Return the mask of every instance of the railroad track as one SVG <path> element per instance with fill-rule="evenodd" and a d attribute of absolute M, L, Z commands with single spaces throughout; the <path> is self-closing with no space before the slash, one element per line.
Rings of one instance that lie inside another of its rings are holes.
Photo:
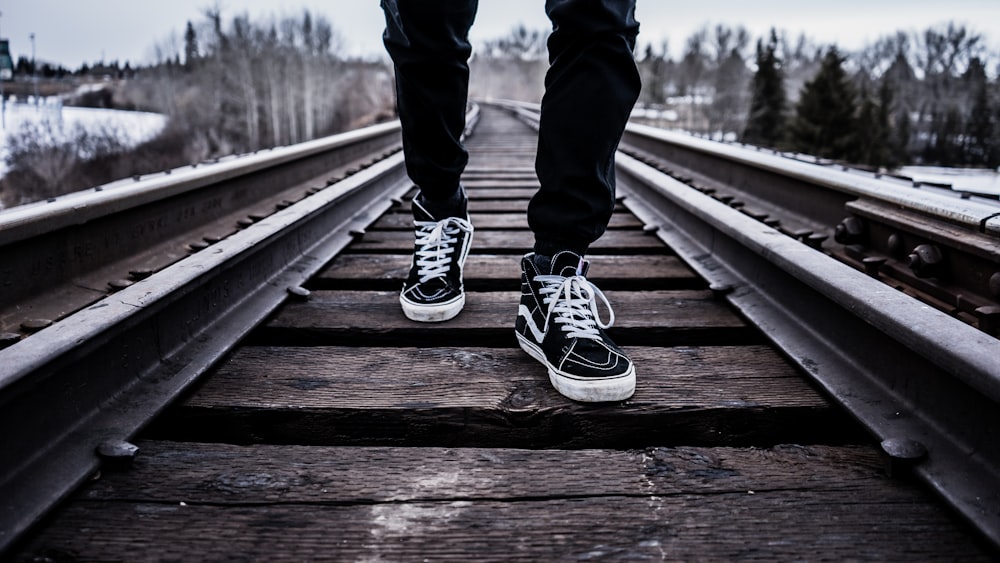
<path fill-rule="evenodd" d="M 473 155 L 465 178 L 477 236 L 467 268 L 468 306 L 456 320 L 438 325 L 411 324 L 398 311 L 398 292 L 412 249 L 406 182 L 391 125 L 377 132 L 375 144 L 332 159 L 338 164 L 268 181 L 291 190 L 251 224 L 172 264 L 150 267 L 147 276 L 1 351 L 3 447 L 3 542 L 12 558 L 147 559 L 376 559 L 729 558 L 990 558 L 997 546 L 996 384 L 996 339 L 801 244 L 802 232 L 706 195 L 657 170 L 667 167 L 656 136 L 639 144 L 629 132 L 618 163 L 622 199 L 608 232 L 591 250 L 593 279 L 609 294 L 619 320 L 611 335 L 631 352 L 640 371 L 637 394 L 624 404 L 591 406 L 566 401 L 552 390 L 539 366 L 516 349 L 512 329 L 519 255 L 532 244 L 522 212 L 535 187 L 533 130 L 510 116 L 524 107 L 488 107 L 468 143 Z M 10 543 L 74 488 L 68 500 L 15 544 Z M 229 209 L 224 225 L 247 210 Z"/>

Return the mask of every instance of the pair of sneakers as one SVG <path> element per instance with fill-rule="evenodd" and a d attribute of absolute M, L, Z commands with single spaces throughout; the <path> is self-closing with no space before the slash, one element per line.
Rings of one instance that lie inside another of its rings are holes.
<path fill-rule="evenodd" d="M 515 326 L 516 337 L 522 349 L 547 368 L 550 381 L 557 391 L 571 399 L 583 402 L 622 401 L 633 395 L 635 387 L 635 368 L 629 357 L 609 339 L 604 330 L 614 323 L 614 314 L 604 294 L 586 278 L 588 264 L 580 255 L 564 250 L 551 257 L 529 253 L 521 259 L 521 295 Z M 464 206 L 458 217 L 436 218 L 418 198 L 413 203 L 415 246 L 413 263 L 400 295 L 400 301 L 404 314 L 413 321 L 436 322 L 452 319 L 461 311 L 465 303 L 463 271 L 474 231 Z M 597 305 L 598 300 L 603 302 L 611 317 L 606 323 L 601 320 Z"/>

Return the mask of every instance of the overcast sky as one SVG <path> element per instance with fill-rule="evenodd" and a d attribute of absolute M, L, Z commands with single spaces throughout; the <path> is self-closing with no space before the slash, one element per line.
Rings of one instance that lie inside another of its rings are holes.
<path fill-rule="evenodd" d="M 219 3 L 225 19 L 239 12 L 248 12 L 253 20 L 300 13 L 303 8 L 326 16 L 340 33 L 350 54 L 383 54 L 380 37 L 384 23 L 378 0 L 0 0 L 0 37 L 10 39 L 13 56 L 31 56 L 30 33 L 35 33 L 37 59 L 63 64 L 69 68 L 104 59 L 144 63 L 154 59 L 154 45 L 165 43 L 172 34 L 181 38 L 187 20 L 200 21 L 205 8 Z M 658 44 L 666 37 L 673 52 L 680 51 L 686 38 L 702 24 L 744 24 L 756 38 L 772 26 L 794 33 L 803 32 L 820 44 L 836 43 L 844 50 L 857 49 L 881 36 L 900 30 L 921 30 L 950 21 L 964 24 L 988 37 L 993 60 L 1000 58 L 1000 0 L 683 0 L 638 0 L 637 17 L 641 25 L 640 43 L 652 42 Z M 501 36 L 519 22 L 535 29 L 549 28 L 544 13 L 544 0 L 480 0 L 479 14 L 472 35 L 473 42 Z"/>

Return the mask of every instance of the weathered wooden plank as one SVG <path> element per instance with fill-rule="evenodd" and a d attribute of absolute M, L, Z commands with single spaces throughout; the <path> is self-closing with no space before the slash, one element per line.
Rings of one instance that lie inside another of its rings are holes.
<path fill-rule="evenodd" d="M 498 168 L 494 167 L 487 168 L 470 166 L 465 169 L 462 176 L 463 180 L 487 180 L 491 179 L 514 180 L 521 180 L 523 181 L 538 180 L 533 166 L 523 167 Z"/>
<path fill-rule="evenodd" d="M 510 213 L 492 213 L 484 214 L 472 212 L 471 220 L 478 232 L 490 229 L 505 229 L 509 230 L 516 229 L 528 229 L 527 217 L 525 211 Z M 412 213 L 389 213 L 382 216 L 371 228 L 372 229 L 412 231 L 414 227 Z M 633 215 L 625 213 L 612 214 L 608 225 L 608 229 L 639 229 L 644 225 Z"/>
<path fill-rule="evenodd" d="M 469 204 L 469 209 L 471 213 L 512 213 L 525 214 L 527 210 L 529 198 L 521 199 L 470 199 Z M 409 200 L 406 200 L 401 207 L 396 208 L 396 212 L 407 214 L 412 216 Z M 628 211 L 622 204 L 617 204 L 615 208 L 615 213 L 623 213 Z"/>
<path fill-rule="evenodd" d="M 787 363 L 766 347 L 629 348 L 639 373 L 636 394 L 623 404 L 588 405 L 571 402 L 553 390 L 543 367 L 518 349 L 463 348 L 385 349 L 334 347 L 247 347 L 218 369 L 189 399 L 166 414 L 150 431 L 150 435 L 175 440 L 312 444 L 366 444 L 512 447 L 645 447 L 651 445 L 756 445 L 823 440 L 835 443 L 858 439 L 862 435 L 856 426 L 808 386 Z"/>
<path fill-rule="evenodd" d="M 630 254 L 666 253 L 667 249 L 659 239 L 637 230 L 609 230 L 591 246 L 591 252 Z M 502 231 L 487 230 L 475 232 L 472 252 L 491 254 L 522 254 L 530 250 L 534 243 L 534 236 L 530 231 L 524 230 Z M 412 231 L 370 231 L 347 248 L 347 252 L 388 252 L 409 254 L 413 252 L 414 237 Z"/>
<path fill-rule="evenodd" d="M 536 179 L 489 178 L 477 179 L 468 178 L 461 181 L 469 192 L 483 190 L 502 190 L 526 188 L 535 190 L 539 189 L 541 183 Z"/>
<path fill-rule="evenodd" d="M 905 483 L 890 481 L 877 472 L 875 455 L 863 448 L 783 447 L 764 450 L 657 449 L 638 452 L 562 452 L 418 449 L 414 450 L 235 447 L 213 445 L 144 443 L 134 472 L 110 475 L 93 483 L 26 545 L 17 559 L 70 557 L 76 560 L 245 560 L 296 561 L 320 559 L 380 561 L 443 560 L 640 560 L 823 559 L 990 560 L 990 555 L 948 514 Z"/>
<path fill-rule="evenodd" d="M 291 405 L 297 408 L 406 408 L 418 403 L 423 408 L 498 407 L 541 410 L 575 404 L 550 391 L 544 368 L 519 349 L 484 348 L 250 347 L 240 349 L 204 383 L 189 404 L 201 406 L 225 405 L 270 408 Z M 791 366 L 767 346 L 739 347 L 629 348 L 640 375 L 635 396 L 626 402 L 630 409 L 742 408 L 825 407 L 829 404 L 801 379 Z M 511 395 L 539 383 L 539 392 L 516 397 Z"/>
<path fill-rule="evenodd" d="M 604 290 L 671 289 L 689 289 L 704 288 L 704 282 L 676 257 L 665 255 L 631 256 L 598 255 L 587 256 L 591 263 L 589 279 Z M 398 290 L 409 271 L 413 257 L 403 254 L 350 254 L 339 256 L 325 269 L 311 279 L 308 285 L 309 289 L 341 289 Z M 508 255 L 491 255 L 471 254 L 465 264 L 464 281 L 467 291 L 515 291 L 519 288 L 520 268 L 520 257 Z"/>
<path fill-rule="evenodd" d="M 225 504 L 278 503 L 346 503 L 484 499 L 505 500 L 615 496 L 691 495 L 768 493 L 784 489 L 857 495 L 859 487 L 884 490 L 881 494 L 899 494 L 910 486 L 884 477 L 882 459 L 870 446 L 778 445 L 766 448 L 653 447 L 640 449 L 529 450 L 525 449 L 287 446 L 264 445 L 240 446 L 228 444 L 139 440 L 139 452 L 128 473 L 114 472 L 90 483 L 76 496 L 76 501 L 173 502 Z M 530 479 L 525 475 L 550 475 L 545 479 Z"/>
<path fill-rule="evenodd" d="M 308 302 L 287 304 L 268 325 L 258 330 L 253 342 L 296 345 L 390 345 L 411 346 L 466 345 L 514 346 L 513 325 L 520 293 L 502 292 L 467 292 L 465 308 L 459 316 L 445 323 L 418 323 L 405 318 L 399 306 L 398 291 L 315 291 Z M 730 312 L 723 303 L 714 300 L 708 291 L 680 290 L 679 291 L 605 292 L 615 312 L 616 324 L 607 332 L 621 345 L 743 344 L 761 341 L 758 333 Z"/>
<path fill-rule="evenodd" d="M 538 187 L 521 187 L 517 188 L 491 189 L 470 189 L 467 194 L 470 200 L 494 199 L 521 200 L 529 200 L 537 191 Z"/>

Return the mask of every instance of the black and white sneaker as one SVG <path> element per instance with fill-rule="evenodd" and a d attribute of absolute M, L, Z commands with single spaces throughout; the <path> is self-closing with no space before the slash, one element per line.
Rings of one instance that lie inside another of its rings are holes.
<path fill-rule="evenodd" d="M 400 302 L 405 316 L 411 320 L 423 322 L 437 322 L 449 320 L 460 313 L 465 303 L 463 279 L 463 268 L 471 246 L 473 229 L 466 212 L 466 218 L 452 217 L 436 220 L 416 197 L 413 201 L 413 210 L 415 230 L 415 247 L 412 265 L 400 295 Z"/>
<path fill-rule="evenodd" d="M 571 399 L 584 402 L 624 401 L 633 395 L 636 382 L 634 365 L 628 356 L 609 339 L 603 330 L 614 324 L 614 314 L 604 294 L 585 278 L 588 263 L 575 253 L 564 251 L 549 259 L 532 253 L 522 259 L 521 298 L 515 328 L 517 338 L 522 349 L 547 367 L 550 380 L 558 392 Z M 597 298 L 602 299 L 610 314 L 609 322 L 602 323 L 597 308 Z"/>

